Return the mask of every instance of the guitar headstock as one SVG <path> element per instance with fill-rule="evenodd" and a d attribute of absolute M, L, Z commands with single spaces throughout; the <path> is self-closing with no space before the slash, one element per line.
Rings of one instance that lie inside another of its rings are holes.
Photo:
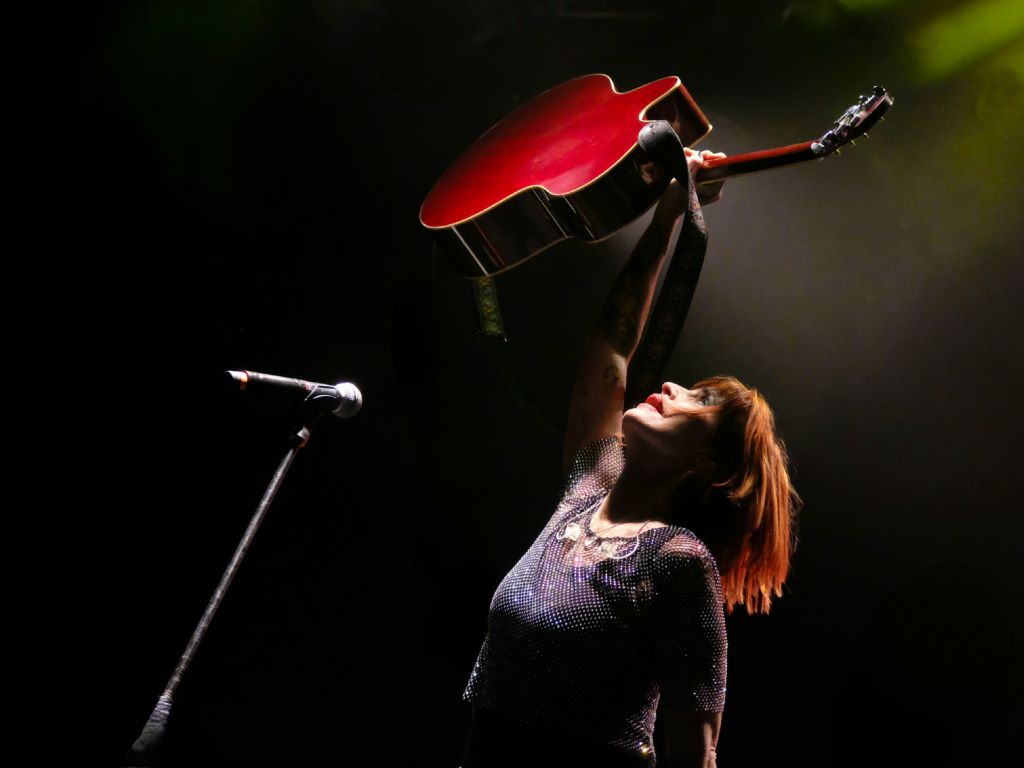
<path fill-rule="evenodd" d="M 859 100 L 842 114 L 825 134 L 810 146 L 815 155 L 823 156 L 836 150 L 864 134 L 879 121 L 893 103 L 893 97 L 883 87 L 875 85 L 870 95 L 860 96 Z"/>

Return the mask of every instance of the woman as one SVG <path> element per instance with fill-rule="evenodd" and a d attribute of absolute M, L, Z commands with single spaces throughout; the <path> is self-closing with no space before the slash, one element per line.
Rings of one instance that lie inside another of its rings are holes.
<path fill-rule="evenodd" d="M 775 432 L 772 412 L 758 393 L 731 377 L 708 378 L 689 389 L 668 381 L 643 403 L 623 413 L 626 373 L 651 307 L 656 282 L 688 200 L 683 186 L 671 183 L 611 293 L 584 354 L 571 399 L 564 454 L 568 474 L 561 502 L 533 545 L 500 584 L 491 603 L 487 634 L 463 696 L 473 704 L 473 724 L 461 763 L 462 768 L 506 766 L 653 766 L 657 755 L 667 768 L 714 767 L 726 687 L 725 611 L 740 603 L 750 612 L 768 612 L 772 595 L 780 596 L 793 546 L 798 498 L 790 485 L 784 445 Z M 715 153 L 686 151 L 691 177 Z M 700 203 L 721 198 L 720 185 L 702 191 Z M 656 717 L 663 754 L 656 755 L 653 734 Z"/>

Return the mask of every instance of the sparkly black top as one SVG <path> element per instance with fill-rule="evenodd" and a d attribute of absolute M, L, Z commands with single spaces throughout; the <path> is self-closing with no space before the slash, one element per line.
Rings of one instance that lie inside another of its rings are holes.
<path fill-rule="evenodd" d="M 726 686 L 726 637 L 720 578 L 715 561 L 704 544 L 690 530 L 677 526 L 646 528 L 634 537 L 601 538 L 590 533 L 590 520 L 622 471 L 626 454 L 613 435 L 582 447 L 572 461 L 559 506 L 530 548 L 499 584 L 490 606 L 487 633 L 462 698 L 519 721 L 568 730 L 590 743 L 608 745 L 654 760 L 653 729 L 659 700 L 703 711 L 723 711 Z"/>

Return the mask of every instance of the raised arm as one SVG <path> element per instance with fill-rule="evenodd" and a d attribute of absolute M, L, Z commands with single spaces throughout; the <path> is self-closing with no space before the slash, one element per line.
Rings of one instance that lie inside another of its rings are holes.
<path fill-rule="evenodd" d="M 563 454 L 563 468 L 567 469 L 575 452 L 586 443 L 621 432 L 628 363 L 637 347 L 650 312 L 657 280 L 667 256 L 673 233 L 686 209 L 685 190 L 674 180 L 662 196 L 651 222 L 638 241 L 624 268 L 617 278 L 599 316 L 596 327 L 587 340 L 572 391 Z M 721 153 L 697 152 L 686 148 L 689 171 L 693 176 L 702 166 L 705 157 L 725 157 Z M 721 184 L 698 187 L 701 204 L 713 202 L 721 198 Z"/>

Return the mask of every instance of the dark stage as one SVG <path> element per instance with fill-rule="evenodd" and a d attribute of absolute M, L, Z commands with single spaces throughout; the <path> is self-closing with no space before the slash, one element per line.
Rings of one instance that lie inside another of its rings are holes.
<path fill-rule="evenodd" d="M 725 372 L 761 388 L 775 409 L 805 505 L 791 579 L 769 616 L 730 615 L 728 694 L 718 755 L 720 767 L 1007 766 L 1021 731 L 1021 443 L 1024 160 L 1024 10 L 1009 0 L 822 0 L 709 3 L 592 0 L 514 3 L 152 1 L 27 10 L 11 16 L 5 147 L 8 363 L 6 407 L 13 420 L 8 510 L 9 684 L 16 729 L 7 749 L 43 765 L 118 766 L 147 718 L 285 448 L 293 417 L 283 403 L 228 393 L 220 374 L 243 368 L 329 382 L 354 381 L 366 400 L 357 418 L 324 422 L 299 456 L 180 688 L 166 745 L 166 766 L 365 765 L 456 768 L 470 720 L 461 695 L 485 630 L 490 596 L 550 515 L 561 485 L 562 432 L 574 369 L 603 299 L 644 224 L 641 219 L 601 244 L 564 243 L 497 279 L 509 342 L 495 353 L 478 338 L 472 292 L 419 224 L 418 208 L 437 177 L 485 129 L 534 95 L 581 74 L 607 73 L 621 91 L 677 74 L 715 127 L 701 146 L 733 154 L 814 139 L 860 94 L 881 82 L 896 98 L 887 121 L 840 156 L 727 181 L 723 199 L 705 210 L 710 239 L 699 287 L 665 377 L 684 384 Z M 528 397 L 511 388 L 502 370 L 514 371 Z"/>

